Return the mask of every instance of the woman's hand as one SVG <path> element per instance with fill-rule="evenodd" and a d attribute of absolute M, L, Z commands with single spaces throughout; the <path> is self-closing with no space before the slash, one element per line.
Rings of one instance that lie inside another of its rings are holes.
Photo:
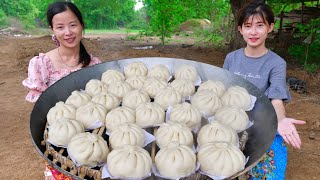
<path fill-rule="evenodd" d="M 296 148 L 300 149 L 301 145 L 301 140 L 297 131 L 295 127 L 295 124 L 301 125 L 306 123 L 305 121 L 293 119 L 291 118 L 284 118 L 278 122 L 278 132 L 282 137 L 286 143 L 290 144 L 295 148 Z"/>

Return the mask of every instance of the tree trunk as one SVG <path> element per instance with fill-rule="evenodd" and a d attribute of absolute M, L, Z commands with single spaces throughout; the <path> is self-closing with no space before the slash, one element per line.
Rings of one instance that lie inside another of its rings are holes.
<path fill-rule="evenodd" d="M 283 25 L 284 11 L 286 7 L 288 4 L 284 4 L 286 5 L 282 8 L 280 15 L 280 27 L 279 27 L 277 35 L 276 42 L 280 42 L 278 41 L 282 38 L 281 37 L 283 30 Z"/>
<path fill-rule="evenodd" d="M 260 1 L 265 2 L 265 0 L 230 0 L 230 1 L 232 12 L 234 16 L 234 24 L 233 29 L 231 35 L 231 39 L 229 49 L 231 51 L 238 49 L 245 46 L 245 42 L 243 40 L 242 36 L 239 32 L 238 29 L 238 25 L 239 11 L 247 4 L 253 1 Z"/>

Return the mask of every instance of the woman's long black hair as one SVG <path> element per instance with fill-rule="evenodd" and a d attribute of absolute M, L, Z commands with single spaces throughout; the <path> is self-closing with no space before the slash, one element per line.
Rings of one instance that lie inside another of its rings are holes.
<path fill-rule="evenodd" d="M 52 20 L 55 14 L 61 13 L 69 9 L 74 13 L 80 22 L 84 29 L 84 27 L 85 27 L 81 12 L 80 11 L 73 3 L 63 1 L 65 2 L 56 2 L 50 5 L 49 6 L 47 12 L 47 20 L 50 27 L 52 28 Z M 86 49 L 81 41 L 80 40 L 80 45 L 79 60 L 78 62 L 83 64 L 83 68 L 84 67 L 88 66 L 91 60 L 91 58 Z"/>

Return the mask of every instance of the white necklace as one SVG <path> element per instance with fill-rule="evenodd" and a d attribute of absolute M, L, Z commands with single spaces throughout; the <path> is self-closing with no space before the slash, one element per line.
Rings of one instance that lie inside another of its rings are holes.
<path fill-rule="evenodd" d="M 76 62 L 78 63 L 74 65 L 70 65 L 64 62 L 60 53 L 59 48 L 58 46 L 57 50 L 58 48 L 58 52 L 60 59 L 61 63 L 62 63 L 70 68 L 74 68 L 78 66 L 79 64 L 79 62 Z"/>

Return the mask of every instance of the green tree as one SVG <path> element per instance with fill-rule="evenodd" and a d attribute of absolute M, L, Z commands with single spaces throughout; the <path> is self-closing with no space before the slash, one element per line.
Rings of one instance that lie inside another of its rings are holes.
<path fill-rule="evenodd" d="M 201 0 L 203 1 L 195 0 L 189 0 L 187 1 L 181 1 L 182 5 L 183 3 L 185 17 L 187 17 L 187 19 L 196 18 L 205 18 L 209 20 L 213 19 L 215 16 L 219 16 L 219 14 L 215 14 L 215 10 L 217 10 L 218 8 L 222 8 L 224 7 L 218 5 L 226 0 L 214 0 L 216 1 L 208 0 Z"/>
<path fill-rule="evenodd" d="M 118 26 L 122 26 L 132 20 L 134 15 L 134 10 L 135 0 L 111 0 L 107 1 L 103 0 L 94 0 L 88 1 L 78 0 L 74 0 L 74 3 L 78 6 L 82 13 L 86 22 L 86 26 L 89 28 L 99 29 L 112 28 L 117 28 Z"/>
<path fill-rule="evenodd" d="M 170 37 L 177 28 L 183 18 L 182 14 L 184 9 L 180 0 L 173 0 L 175 1 L 167 0 L 145 0 L 144 3 L 147 9 L 148 9 L 147 12 L 149 16 L 150 20 L 150 22 L 149 20 L 151 30 L 158 36 L 160 37 L 162 44 L 165 44 L 165 38 Z"/>
<path fill-rule="evenodd" d="M 3 10 L 0 9 L 0 28 L 1 28 L 6 26 L 8 22 L 7 21 L 7 17 Z"/>
<path fill-rule="evenodd" d="M 50 4 L 56 1 L 57 0 L 34 0 L 34 4 L 37 8 L 38 9 L 38 13 L 37 13 L 35 18 L 37 25 L 37 26 L 42 27 L 46 27 L 48 26 L 46 16 L 46 12 L 49 4 Z"/>
<path fill-rule="evenodd" d="M 146 8 L 144 7 L 143 7 L 140 9 L 135 11 L 133 16 L 133 20 L 126 25 L 127 28 L 132 29 L 147 30 L 148 28 L 148 17 L 146 12 Z"/>
<path fill-rule="evenodd" d="M 36 0 L 14 0 L 16 1 L 8 0 L 2 0 L 0 8 L 1 12 L 2 10 L 6 16 L 11 17 L 15 17 L 21 21 L 22 21 L 24 26 L 26 27 L 30 27 L 30 24 L 34 24 L 34 19 L 38 12 L 38 10 L 36 7 L 34 1 Z"/>
<path fill-rule="evenodd" d="M 293 56 L 295 60 L 297 60 L 299 64 L 300 64 L 309 72 L 315 72 L 320 65 L 320 60 L 319 62 L 320 56 L 319 52 L 320 46 L 320 18 L 316 18 L 318 19 L 313 19 L 307 24 L 302 24 L 302 23 L 297 25 L 298 31 L 299 32 L 295 34 L 295 38 L 301 39 L 302 43 L 298 44 L 294 44 L 289 47 L 288 52 L 289 54 Z"/>
<path fill-rule="evenodd" d="M 135 13 L 134 7 L 136 2 L 133 0 L 122 0 L 122 1 L 119 8 L 120 10 L 119 14 L 118 12 L 119 18 L 117 18 L 117 23 L 118 27 L 125 27 L 125 25 L 133 21 L 135 16 L 136 16 L 136 11 Z"/>

